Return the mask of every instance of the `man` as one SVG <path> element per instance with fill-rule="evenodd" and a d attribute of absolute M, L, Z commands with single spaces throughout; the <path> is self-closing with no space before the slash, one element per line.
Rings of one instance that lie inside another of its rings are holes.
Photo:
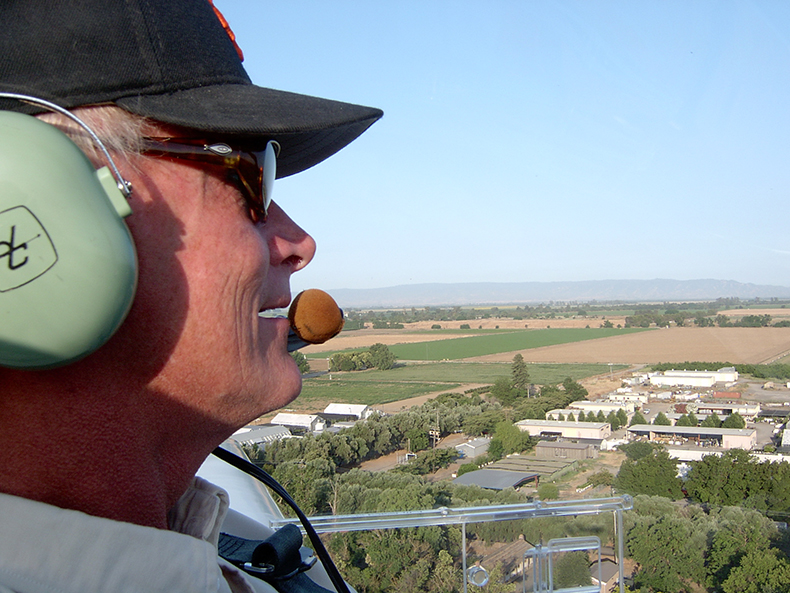
<path fill-rule="evenodd" d="M 269 90 L 250 84 L 231 33 L 207 0 L 58 0 L 4 1 L 0 62 L 0 91 L 32 94 L 74 111 L 102 137 L 131 189 L 129 226 L 139 261 L 139 281 L 130 312 L 116 333 L 98 350 L 75 362 L 47 370 L 0 369 L 0 591 L 250 591 L 264 585 L 216 559 L 216 540 L 227 500 L 222 491 L 192 477 L 208 454 L 239 427 L 295 398 L 301 388 L 300 374 L 286 349 L 288 320 L 260 318 L 259 311 L 288 306 L 290 275 L 307 265 L 316 249 L 313 240 L 274 201 L 265 208 L 265 193 L 248 168 L 200 153 L 207 146 L 222 145 L 228 150 L 262 151 L 271 140 L 279 177 L 294 174 L 323 160 L 353 140 L 382 115 L 380 110 Z M 60 115 L 44 114 L 39 117 L 66 130 L 98 166 L 107 164 L 88 137 Z M 2 101 L 3 109 L 42 112 L 16 101 Z"/>

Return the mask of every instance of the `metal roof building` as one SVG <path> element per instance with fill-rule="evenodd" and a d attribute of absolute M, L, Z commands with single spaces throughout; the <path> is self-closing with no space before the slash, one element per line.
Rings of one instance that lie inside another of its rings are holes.
<path fill-rule="evenodd" d="M 455 484 L 466 485 L 476 485 L 487 489 L 498 490 L 502 490 L 509 487 L 516 488 L 532 481 L 538 486 L 539 474 L 505 470 L 487 469 L 482 469 L 466 473 L 452 480 Z"/>
<path fill-rule="evenodd" d="M 292 434 L 287 427 L 279 425 L 263 425 L 259 426 L 251 426 L 240 429 L 233 435 L 233 439 L 240 443 L 249 444 L 256 444 L 267 443 L 286 438 L 291 438 Z"/>
<path fill-rule="evenodd" d="M 529 432 L 530 436 L 561 436 L 565 438 L 605 439 L 611 435 L 611 427 L 608 423 L 588 422 L 577 422 L 524 419 L 514 424 L 522 431 Z"/>
<path fill-rule="evenodd" d="M 666 442 L 678 444 L 687 443 L 695 443 L 701 446 L 715 446 L 727 449 L 738 448 L 749 450 L 757 446 L 757 429 L 738 429 L 645 425 L 634 425 L 628 428 L 629 437 L 646 437 L 651 441 Z"/>
<path fill-rule="evenodd" d="M 358 420 L 363 420 L 368 418 L 374 412 L 368 405 L 362 404 L 330 403 L 325 409 L 322 415 L 326 417 L 351 419 Z"/>
<path fill-rule="evenodd" d="M 485 454 L 488 450 L 491 439 L 480 437 L 482 438 L 473 439 L 465 443 L 455 445 L 455 449 L 465 458 L 474 458 Z"/>

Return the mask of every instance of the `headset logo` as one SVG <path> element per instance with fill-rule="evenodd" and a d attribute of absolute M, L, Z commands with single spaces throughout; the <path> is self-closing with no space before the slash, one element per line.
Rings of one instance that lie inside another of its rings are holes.
<path fill-rule="evenodd" d="M 22 205 L 0 212 L 0 292 L 6 292 L 20 287 L 36 279 L 48 271 L 58 260 L 57 253 L 48 234 L 40 222 L 30 210 Z"/>

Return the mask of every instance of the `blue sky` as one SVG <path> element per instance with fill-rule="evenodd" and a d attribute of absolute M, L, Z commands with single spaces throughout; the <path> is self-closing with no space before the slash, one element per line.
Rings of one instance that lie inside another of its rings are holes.
<path fill-rule="evenodd" d="M 431 282 L 502 282 L 672 278 L 681 279 L 711 278 L 790 286 L 790 243 L 788 228 L 790 186 L 790 2 L 765 0 L 757 2 L 655 1 L 310 1 L 274 2 L 215 0 L 236 34 L 250 77 L 258 85 L 380 107 L 385 117 L 349 147 L 313 169 L 278 182 L 274 198 L 319 242 L 315 261 L 292 279 L 293 288 L 368 288 Z"/>

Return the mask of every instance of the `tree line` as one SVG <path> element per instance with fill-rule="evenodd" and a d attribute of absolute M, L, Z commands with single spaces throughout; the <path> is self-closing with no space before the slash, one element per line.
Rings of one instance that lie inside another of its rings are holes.
<path fill-rule="evenodd" d="M 759 463 L 745 451 L 735 448 L 720 456 L 710 455 L 692 463 L 685 481 L 678 477 L 678 463 L 662 447 L 646 442 L 636 442 L 619 448 L 627 454 L 613 483 L 616 490 L 636 495 L 635 514 L 627 531 L 628 554 L 639 564 L 635 579 L 636 590 L 647 593 L 666 591 L 688 592 L 701 590 L 731 592 L 790 591 L 790 561 L 787 555 L 789 542 L 786 536 L 779 533 L 769 516 L 786 517 L 790 512 L 790 463 Z"/>
<path fill-rule="evenodd" d="M 381 370 L 388 370 L 394 367 L 397 358 L 389 349 L 385 344 L 377 343 L 370 346 L 368 350 L 344 353 L 336 353 L 329 358 L 329 372 L 346 371 L 359 371 L 374 368 Z"/>

